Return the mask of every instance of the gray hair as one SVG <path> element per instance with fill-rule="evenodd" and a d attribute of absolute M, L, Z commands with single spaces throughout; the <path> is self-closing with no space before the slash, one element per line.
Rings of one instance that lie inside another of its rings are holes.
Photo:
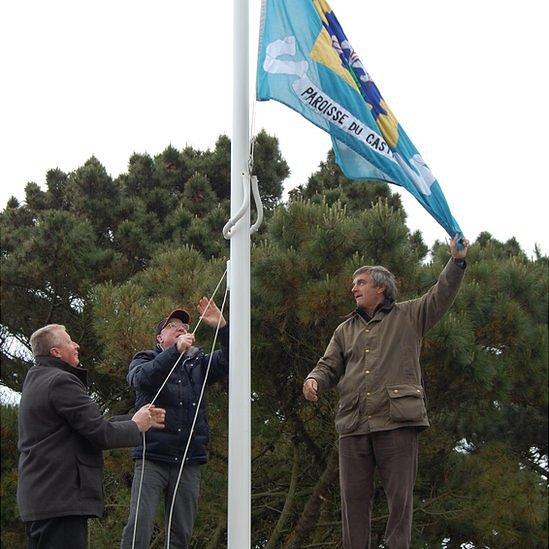
<path fill-rule="evenodd" d="M 49 324 L 37 330 L 31 335 L 30 342 L 31 347 L 34 357 L 41 356 L 49 356 L 51 348 L 56 346 L 60 343 L 59 332 L 61 331 L 65 331 L 65 326 L 57 324 Z"/>
<path fill-rule="evenodd" d="M 392 301 L 396 300 L 397 292 L 396 281 L 394 275 L 389 270 L 382 266 L 362 266 L 353 273 L 353 279 L 360 274 L 367 274 L 371 277 L 375 287 L 384 287 L 384 296 L 388 299 Z"/>

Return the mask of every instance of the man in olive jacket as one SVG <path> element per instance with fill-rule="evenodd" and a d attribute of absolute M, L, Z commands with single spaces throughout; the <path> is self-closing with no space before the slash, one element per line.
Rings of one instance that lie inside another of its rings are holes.
<path fill-rule="evenodd" d="M 102 516 L 104 510 L 102 483 L 102 449 L 132 446 L 140 442 L 141 433 L 152 427 L 161 428 L 164 422 L 165 410 L 145 405 L 133 416 L 120 416 L 111 422 L 104 419 L 97 405 L 87 394 L 87 371 L 79 366 L 78 347 L 62 325 L 50 324 L 34 332 L 30 341 L 36 364 L 30 368 L 24 381 L 19 410 L 19 472 L 17 496 L 21 518 L 25 522 L 29 548 L 64 549 L 85 549 L 87 542 L 87 518 Z"/>
<path fill-rule="evenodd" d="M 455 237 L 450 244 L 452 258 L 441 273 L 437 282 L 426 294 L 417 299 L 396 303 L 396 286 L 394 277 L 384 266 L 363 267 L 354 272 L 352 292 L 357 308 L 349 318 L 337 327 L 324 355 L 305 380 L 303 390 L 305 398 L 316 402 L 319 394 L 337 385 L 340 397 L 335 423 L 339 437 L 339 456 L 342 511 L 343 542 L 346 549 L 370 548 L 370 525 L 374 468 L 378 468 L 389 505 L 389 516 L 384 539 L 390 549 L 404 549 L 410 547 L 413 504 L 413 490 L 417 471 L 418 433 L 429 426 L 419 358 L 423 336 L 450 308 L 459 289 L 466 268 L 465 259 L 469 243 L 465 239 L 459 247 Z"/>

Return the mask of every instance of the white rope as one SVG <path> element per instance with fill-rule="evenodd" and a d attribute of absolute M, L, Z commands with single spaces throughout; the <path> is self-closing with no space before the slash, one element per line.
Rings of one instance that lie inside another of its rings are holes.
<path fill-rule="evenodd" d="M 251 176 L 253 174 L 254 158 L 254 152 L 255 144 L 258 136 L 253 135 L 253 128 L 255 121 L 255 101 L 254 103 L 252 119 L 251 130 L 249 138 L 250 150 L 249 148 L 248 167 L 248 172 Z"/>
<path fill-rule="evenodd" d="M 169 549 L 170 545 L 171 526 L 173 513 L 179 484 L 185 463 L 186 458 L 196 423 L 205 390 L 206 384 L 210 369 L 221 320 L 222 313 L 218 320 L 207 367 L 199 399 L 197 403 L 196 410 L 184 453 L 183 456 L 173 495 L 172 502 L 170 507 L 169 518 L 167 525 L 167 531 L 166 548 Z M 227 297 L 228 292 L 228 288 L 226 288 L 221 308 L 221 313 L 223 312 Z"/>
<path fill-rule="evenodd" d="M 132 541 L 132 549 L 134 549 L 135 545 L 137 526 L 138 515 L 143 482 L 145 465 L 145 449 L 146 445 L 145 440 L 145 432 L 142 432 L 143 443 L 142 460 L 142 469 L 140 477 L 137 500 L 133 532 Z"/>
<path fill-rule="evenodd" d="M 208 309 L 224 278 L 227 272 L 227 268 L 225 268 L 225 270 L 216 287 L 213 292 L 211 297 L 208 302 L 208 304 L 205 310 L 207 310 Z M 202 316 L 200 316 L 199 320 L 192 333 L 193 334 L 196 332 L 199 326 L 202 321 Z"/>
<path fill-rule="evenodd" d="M 221 309 L 221 313 L 217 325 L 205 378 L 203 383 L 199 401 L 183 458 L 181 467 L 174 494 L 176 494 L 179 481 L 188 447 L 189 447 L 195 423 L 204 391 L 216 341 L 227 295 L 228 288 L 227 286 Z M 145 432 L 142 432 L 143 443 L 142 458 L 142 467 L 139 484 L 136 506 L 135 517 L 132 540 L 132 549 L 135 549 L 138 516 L 145 468 L 145 463 L 146 443 Z M 153 399 L 150 404 L 153 405 L 173 372 L 182 359 L 183 355 L 181 353 L 174 365 L 166 377 L 160 388 Z M 217 292 L 227 272 L 226 268 L 212 294 L 204 311 L 207 311 Z M 194 334 L 202 321 L 202 315 L 201 315 L 194 329 L 191 333 Z M 170 527 L 173 508 L 174 497 L 170 514 Z M 169 527 L 168 529 L 168 541 L 169 539 Z M 169 549 L 169 541 L 167 546 Z"/>
<path fill-rule="evenodd" d="M 255 140 L 254 132 L 255 130 L 256 108 L 257 99 L 252 102 L 252 112 L 250 128 L 249 138 L 251 146 L 250 156 L 252 157 L 252 165 L 253 163 L 253 143 Z M 250 174 L 253 173 L 251 169 L 250 170 Z"/>

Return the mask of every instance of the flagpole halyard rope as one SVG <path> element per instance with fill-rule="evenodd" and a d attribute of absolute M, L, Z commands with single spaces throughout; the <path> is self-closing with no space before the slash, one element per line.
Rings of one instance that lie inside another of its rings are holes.
<path fill-rule="evenodd" d="M 145 432 L 142 432 L 143 443 L 142 458 L 142 465 L 139 484 L 138 491 L 136 506 L 136 510 L 134 524 L 132 539 L 132 549 L 134 549 L 135 545 L 137 526 L 138 515 L 143 482 L 145 466 L 145 449 L 146 445 Z"/>
<path fill-rule="evenodd" d="M 207 310 L 208 309 L 216 294 L 224 278 L 227 273 L 227 267 L 226 267 L 224 272 L 220 279 L 211 296 L 208 302 L 208 304 L 205 310 Z M 192 333 L 193 334 L 196 332 L 199 326 L 202 321 L 202 317 L 201 315 Z"/>

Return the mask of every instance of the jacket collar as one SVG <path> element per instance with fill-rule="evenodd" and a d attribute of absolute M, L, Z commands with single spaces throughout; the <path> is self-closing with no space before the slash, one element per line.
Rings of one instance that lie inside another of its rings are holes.
<path fill-rule="evenodd" d="M 354 313 L 359 316 L 367 322 L 369 322 L 375 318 L 376 318 L 378 312 L 381 311 L 386 314 L 392 310 L 394 306 L 394 300 L 390 300 L 385 298 L 384 302 L 380 303 L 376 308 L 372 316 L 369 315 L 364 309 L 358 308 L 355 309 Z M 381 318 L 378 319 L 381 320 Z"/>
<path fill-rule="evenodd" d="M 55 357 L 49 356 L 39 356 L 35 357 L 35 361 L 38 366 L 58 368 L 74 375 L 83 383 L 86 388 L 88 387 L 87 380 L 87 375 L 88 371 L 80 366 L 75 367 Z"/>

